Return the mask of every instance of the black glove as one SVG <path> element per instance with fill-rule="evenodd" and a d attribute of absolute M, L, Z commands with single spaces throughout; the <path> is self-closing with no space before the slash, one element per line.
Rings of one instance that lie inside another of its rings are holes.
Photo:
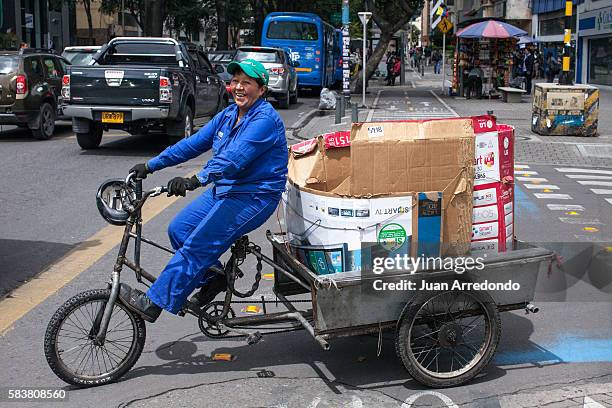
<path fill-rule="evenodd" d="M 178 177 L 171 179 L 168 183 L 168 196 L 180 196 L 185 197 L 187 191 L 191 191 L 201 186 L 201 183 L 195 175 L 190 178 Z"/>
<path fill-rule="evenodd" d="M 146 163 L 141 163 L 132 167 L 129 171 L 129 173 L 135 172 L 136 174 L 136 178 L 141 179 L 146 179 L 147 175 L 153 173 L 149 169 Z"/>

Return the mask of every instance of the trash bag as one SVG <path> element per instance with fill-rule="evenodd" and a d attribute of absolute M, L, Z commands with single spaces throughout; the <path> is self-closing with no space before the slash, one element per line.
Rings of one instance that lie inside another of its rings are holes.
<path fill-rule="evenodd" d="M 334 110 L 336 107 L 336 92 L 332 91 L 327 88 L 322 88 L 320 95 L 320 101 L 317 109 L 324 110 Z"/>

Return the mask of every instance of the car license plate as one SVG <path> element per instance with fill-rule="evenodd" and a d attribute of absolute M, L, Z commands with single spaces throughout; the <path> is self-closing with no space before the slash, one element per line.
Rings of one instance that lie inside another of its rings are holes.
<path fill-rule="evenodd" d="M 122 112 L 102 112 L 102 122 L 105 123 L 123 123 L 124 121 L 124 113 Z"/>

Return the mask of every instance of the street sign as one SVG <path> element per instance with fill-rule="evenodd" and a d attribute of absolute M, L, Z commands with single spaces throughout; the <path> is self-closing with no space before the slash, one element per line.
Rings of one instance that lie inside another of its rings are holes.
<path fill-rule="evenodd" d="M 431 5 L 432 3 L 432 7 L 430 11 L 430 18 L 433 22 L 434 19 L 434 16 L 438 16 L 440 14 L 437 14 L 438 9 L 443 5 L 443 0 L 432 0 Z M 436 26 L 432 24 L 433 28 L 434 27 Z"/>
<path fill-rule="evenodd" d="M 438 26 L 441 22 L 442 21 L 442 17 L 437 16 L 435 20 L 433 20 L 431 25 L 432 33 L 434 29 L 438 27 Z"/>
<path fill-rule="evenodd" d="M 441 20 L 437 26 L 437 27 L 441 32 L 445 34 L 446 33 L 452 29 L 453 25 L 446 17 L 442 17 Z"/>
<path fill-rule="evenodd" d="M 372 13 L 370 12 L 359 12 L 358 14 L 361 21 L 363 25 L 367 24 L 370 19 L 372 15 Z"/>

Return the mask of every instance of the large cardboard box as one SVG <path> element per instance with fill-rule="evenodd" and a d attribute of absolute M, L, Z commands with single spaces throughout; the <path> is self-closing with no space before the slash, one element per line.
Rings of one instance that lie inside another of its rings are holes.
<path fill-rule="evenodd" d="M 454 118 L 441 120 L 419 121 L 371 122 L 354 124 L 351 131 L 350 182 L 350 194 L 354 197 L 369 197 L 392 193 L 423 192 L 440 192 L 442 197 L 442 230 L 441 235 L 442 253 L 446 255 L 459 255 L 468 251 L 471 238 L 472 204 L 472 196 L 474 176 L 474 129 L 470 118 Z"/>
<path fill-rule="evenodd" d="M 532 131 L 542 135 L 553 135 L 562 136 L 566 135 L 587 136 L 596 136 L 598 123 L 599 101 L 599 90 L 595 86 L 578 84 L 570 86 L 550 83 L 540 83 L 535 85 L 534 91 L 532 121 Z"/>
<path fill-rule="evenodd" d="M 469 252 L 471 233 L 474 146 L 474 137 L 470 119 L 453 119 L 430 122 L 384 122 L 376 125 L 385 136 L 368 147 L 369 139 L 359 136 L 360 129 L 368 129 L 358 124 L 354 126 L 349 136 L 349 132 L 334 132 L 291 146 L 287 190 L 285 194 L 285 222 L 289 237 L 297 256 L 318 273 L 334 273 L 343 270 L 358 270 L 360 266 L 360 248 L 363 243 L 378 243 L 393 254 L 406 254 L 417 256 L 459 255 Z M 380 160 L 395 161 L 390 170 L 376 175 L 374 183 L 366 186 L 364 176 L 372 175 L 370 166 Z M 369 156 L 367 151 L 371 146 L 379 153 L 383 150 L 387 152 L 387 159 L 377 156 Z"/>
<path fill-rule="evenodd" d="M 418 225 L 413 207 L 417 205 L 419 197 L 411 193 L 402 193 L 356 198 L 350 196 L 350 132 L 334 132 L 291 146 L 287 187 L 284 197 L 285 224 L 291 245 L 297 257 L 319 275 L 347 271 L 360 271 L 362 243 L 384 243 L 386 247 L 398 254 L 410 254 L 417 231 L 412 225 Z M 441 229 L 438 224 L 438 242 Z"/>

